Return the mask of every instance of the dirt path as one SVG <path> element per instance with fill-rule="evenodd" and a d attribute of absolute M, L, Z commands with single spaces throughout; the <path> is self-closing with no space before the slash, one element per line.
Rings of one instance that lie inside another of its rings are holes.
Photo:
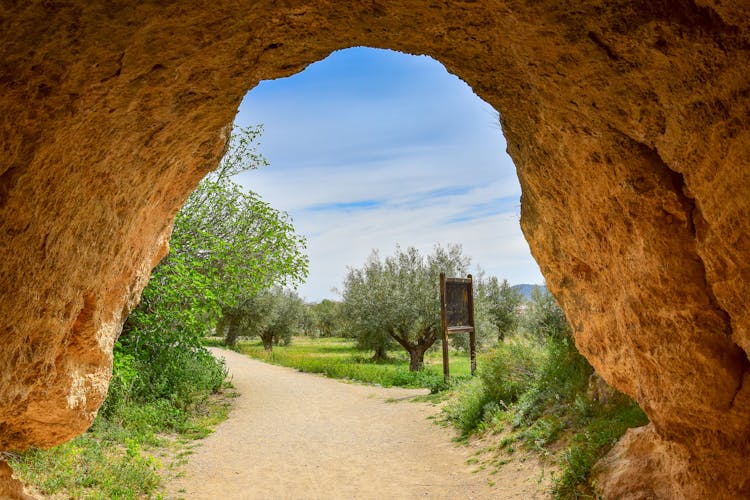
<path fill-rule="evenodd" d="M 212 349 L 215 355 L 224 357 L 240 396 L 229 418 L 198 446 L 185 467 L 183 476 L 169 483 L 168 498 L 205 499 L 299 499 L 484 498 L 544 498 L 539 493 L 538 475 L 521 467 L 503 467 L 498 475 L 490 476 L 483 471 L 477 472 L 466 462 L 476 450 L 468 447 L 457 447 L 452 441 L 453 431 L 436 425 L 427 418 L 438 411 L 433 405 L 405 401 L 425 390 L 387 389 L 345 383 L 256 361 L 231 351 Z M 489 479 L 497 483 L 492 488 Z"/>

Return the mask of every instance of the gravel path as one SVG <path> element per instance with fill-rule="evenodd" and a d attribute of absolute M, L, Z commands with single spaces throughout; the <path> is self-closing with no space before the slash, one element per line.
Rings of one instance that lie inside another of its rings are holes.
<path fill-rule="evenodd" d="M 389 389 L 346 383 L 263 363 L 231 351 L 212 349 L 215 355 L 225 358 L 234 384 L 240 394 L 228 420 L 219 425 L 214 433 L 202 441 L 190 457 L 183 476 L 171 481 L 168 488 L 168 498 L 205 499 L 289 499 L 494 498 L 539 498 L 536 480 L 528 470 L 509 468 L 505 480 L 507 466 L 490 479 L 498 483 L 490 488 L 485 472 L 476 472 L 466 462 L 475 450 L 452 443 L 453 431 L 436 425 L 428 417 L 439 411 L 432 405 L 406 401 L 425 390 Z"/>

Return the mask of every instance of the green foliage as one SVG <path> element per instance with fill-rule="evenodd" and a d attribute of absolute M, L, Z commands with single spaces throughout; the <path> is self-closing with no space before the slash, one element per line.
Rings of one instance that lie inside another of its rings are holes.
<path fill-rule="evenodd" d="M 239 342 L 237 350 L 254 358 L 284 366 L 292 367 L 304 372 L 323 374 L 332 378 L 352 380 L 388 387 L 394 386 L 415 388 L 420 387 L 428 388 L 433 393 L 447 389 L 443 379 L 440 353 L 433 353 L 426 356 L 424 370 L 416 372 L 409 371 L 405 365 L 406 361 L 404 350 L 390 351 L 387 360 L 374 360 L 369 357 L 363 357 L 360 351 L 356 348 L 354 340 L 345 338 L 320 338 L 296 337 L 293 344 L 286 347 L 280 347 L 269 353 L 261 345 Z M 469 357 L 462 353 L 452 353 L 452 380 L 459 381 L 469 376 Z"/>
<path fill-rule="evenodd" d="M 444 412 L 447 418 L 452 421 L 465 437 L 475 431 L 483 420 L 485 413 L 490 407 L 492 399 L 484 383 L 479 378 L 472 378 L 459 387 L 456 397 L 451 400 L 444 408 Z"/>
<path fill-rule="evenodd" d="M 561 472 L 553 492 L 557 498 L 576 498 L 587 488 L 581 484 L 586 482 L 591 468 L 629 427 L 643 425 L 648 422 L 640 408 L 626 396 L 619 394 L 607 405 L 590 400 L 586 394 L 589 378 L 594 370 L 576 349 L 564 316 L 550 294 L 536 291 L 522 324 L 527 334 L 499 344 L 495 350 L 480 358 L 480 378 L 459 387 L 457 397 L 445 407 L 445 415 L 466 435 L 492 426 L 511 424 L 512 434 L 503 439 L 503 445 L 518 441 L 528 448 L 546 453 L 549 446 L 564 436 L 573 436 L 560 455 Z"/>
<path fill-rule="evenodd" d="M 570 337 L 571 331 L 570 327 L 565 317 L 564 313 L 557 303 L 553 295 L 544 288 L 537 287 L 532 290 L 531 297 L 531 301 L 528 306 L 522 325 L 527 331 L 536 336 L 541 340 L 547 338 L 553 338 L 560 339 Z"/>
<path fill-rule="evenodd" d="M 110 498 L 127 499 L 148 498 L 160 484 L 160 478 L 156 470 L 157 463 L 153 458 L 142 455 L 139 444 L 131 441 L 123 453 L 115 448 L 120 443 L 108 440 L 99 440 L 87 433 L 67 443 L 48 450 L 32 449 L 20 456 L 11 458 L 10 462 L 17 475 L 35 486 L 45 494 L 65 493 L 72 498 L 106 499 Z"/>
<path fill-rule="evenodd" d="M 461 246 L 449 246 L 445 248 L 437 245 L 432 255 L 423 258 L 414 247 L 403 250 L 397 247 L 395 255 L 381 260 L 377 251 L 373 251 L 364 266 L 358 269 L 349 269 L 344 281 L 344 312 L 349 327 L 358 340 L 359 346 L 374 350 L 377 358 L 382 358 L 386 351 L 394 341 L 402 346 L 410 355 L 410 370 L 417 371 L 422 367 L 425 352 L 441 335 L 439 291 L 439 276 L 441 272 L 455 276 L 466 274 L 469 260 L 462 255 Z"/>
<path fill-rule="evenodd" d="M 621 395 L 618 401 L 607 407 L 597 408 L 594 413 L 587 418 L 573 437 L 571 443 L 563 452 L 560 459 L 561 475 L 555 485 L 553 492 L 555 498 L 581 498 L 581 490 L 586 491 L 588 476 L 595 463 L 607 453 L 617 441 L 629 428 L 642 426 L 648 423 L 648 419 L 639 406 Z M 593 496 L 593 491 L 588 491 L 589 495 Z"/>
<path fill-rule="evenodd" d="M 234 346 L 238 337 L 258 337 L 263 341 L 265 349 L 270 351 L 274 344 L 288 345 L 291 341 L 292 336 L 297 330 L 304 308 L 303 302 L 295 292 L 275 287 L 270 289 L 257 292 L 249 296 L 242 302 L 236 306 L 223 308 L 223 315 L 217 327 L 217 335 L 224 336 L 228 346 Z"/>
<path fill-rule="evenodd" d="M 540 368 L 545 362 L 546 352 L 544 348 L 534 341 L 527 338 L 516 338 L 507 343 L 498 344 L 495 350 L 480 357 L 478 365 L 480 366 L 479 375 L 489 395 L 493 401 L 506 406 L 517 401 L 520 395 L 528 391 L 538 379 Z"/>
<path fill-rule="evenodd" d="M 310 305 L 309 308 L 313 317 L 314 328 L 318 331 L 320 336 L 331 337 L 337 334 L 343 333 L 343 329 L 342 304 L 328 299 L 324 299 L 319 303 Z"/>
<path fill-rule="evenodd" d="M 234 307 L 253 294 L 276 284 L 299 281 L 307 273 L 307 258 L 303 255 L 304 239 L 295 235 L 287 215 L 272 208 L 254 193 L 245 191 L 230 179 L 231 175 L 267 164 L 256 150 L 261 127 L 241 129 L 233 136 L 227 153 L 218 169 L 207 176 L 190 196 L 176 217 L 170 245 L 171 251 L 153 271 L 150 282 L 144 290 L 139 306 L 128 317 L 115 351 L 115 374 L 108 407 L 117 407 L 122 399 L 147 403 L 166 398 L 178 407 L 190 405 L 196 397 L 202 397 L 219 386 L 224 375 L 223 367 L 202 347 L 201 338 L 214 327 L 223 309 Z M 118 373 L 124 369 L 135 370 L 137 377 Z"/>
<path fill-rule="evenodd" d="M 180 436 L 195 439 L 203 437 L 209 432 L 209 427 L 226 418 L 228 405 L 222 401 L 205 401 L 195 406 L 191 412 L 179 410 L 164 399 L 147 404 L 126 404 L 119 406 L 117 412 L 106 418 L 101 412 L 87 432 L 66 443 L 47 450 L 32 449 L 20 454 L 7 454 L 7 458 L 17 475 L 25 482 L 33 485 L 45 495 L 62 495 L 66 498 L 107 499 L 134 499 L 159 497 L 158 491 L 161 485 L 161 477 L 158 471 L 166 465 L 153 458 L 157 448 L 164 448 L 171 439 L 164 436 L 165 431 L 176 430 Z"/>
<path fill-rule="evenodd" d="M 483 307 L 486 311 L 485 313 L 496 330 L 499 340 L 503 340 L 507 336 L 514 333 L 519 323 L 519 316 L 518 309 L 523 300 L 523 296 L 511 287 L 507 280 L 499 281 L 495 276 L 485 280 L 479 280 L 476 287 L 477 307 Z"/>

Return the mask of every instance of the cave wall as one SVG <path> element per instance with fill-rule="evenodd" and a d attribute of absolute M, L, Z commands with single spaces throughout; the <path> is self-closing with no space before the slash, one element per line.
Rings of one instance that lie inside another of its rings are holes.
<path fill-rule="evenodd" d="M 337 49 L 363 45 L 433 56 L 500 112 L 503 130 L 522 185 L 522 226 L 542 271 L 573 325 L 576 344 L 606 381 L 637 399 L 653 424 L 628 435 L 599 467 L 598 486 L 609 497 L 750 495 L 743 461 L 750 451 L 750 383 L 746 384 L 750 346 L 750 235 L 750 6 L 744 1 L 444 1 L 367 2 L 218 0 L 186 3 L 50 1 L 0 4 L 0 100 L 4 112 L 0 116 L 0 319 L 0 450 L 55 445 L 87 429 L 107 391 L 113 343 L 155 264 L 165 254 L 173 216 L 203 175 L 218 164 L 240 99 L 259 81 L 293 74 Z"/>

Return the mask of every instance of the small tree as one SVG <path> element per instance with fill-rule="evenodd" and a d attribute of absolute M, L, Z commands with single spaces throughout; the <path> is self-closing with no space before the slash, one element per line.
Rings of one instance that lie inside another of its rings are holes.
<path fill-rule="evenodd" d="M 531 333 L 541 340 L 548 338 L 558 340 L 569 337 L 571 333 L 570 327 L 562 310 L 557 303 L 553 295 L 546 290 L 539 287 L 532 289 L 531 297 L 531 301 L 526 312 L 524 323 L 525 328 Z"/>
<path fill-rule="evenodd" d="M 283 290 L 280 286 L 258 292 L 248 297 L 241 303 L 235 306 L 224 306 L 222 317 L 217 327 L 217 334 L 225 336 L 227 345 L 234 345 L 239 337 L 259 337 L 263 343 L 265 351 L 271 351 L 273 346 L 281 344 L 288 345 L 299 324 L 299 320 L 302 313 L 303 303 L 294 291 Z"/>
<path fill-rule="evenodd" d="M 202 346 L 201 338 L 214 328 L 223 310 L 241 302 L 245 296 L 276 284 L 287 284 L 301 282 L 306 277 L 308 261 L 304 254 L 305 240 L 295 233 L 287 214 L 272 208 L 256 194 L 245 190 L 230 178 L 237 173 L 266 165 L 266 160 L 256 151 L 262 127 L 250 127 L 235 131 L 226 154 L 217 170 L 208 174 L 175 217 L 169 253 L 156 267 L 138 305 L 128 317 L 115 348 L 116 367 L 118 359 L 131 359 L 138 374 L 136 387 L 143 397 L 158 397 L 186 399 L 191 390 L 177 388 L 197 377 L 195 367 L 200 363 L 221 375 L 223 369 Z M 216 377 L 220 384 L 223 377 Z"/>
<path fill-rule="evenodd" d="M 333 336 L 340 326 L 341 313 L 340 308 L 340 304 L 328 299 L 324 299 L 319 303 L 314 305 L 313 308 L 315 312 L 315 322 L 316 326 L 319 331 L 321 336 L 328 337 Z"/>
<path fill-rule="evenodd" d="M 523 299 L 521 293 L 513 289 L 505 278 L 501 282 L 494 276 L 487 280 L 479 282 L 477 289 L 478 301 L 485 305 L 488 318 L 497 330 L 498 334 L 498 340 L 503 341 L 507 335 L 512 334 L 516 329 L 519 323 L 519 317 L 518 309 Z"/>
<path fill-rule="evenodd" d="M 446 248 L 437 245 L 432 255 L 423 258 L 416 248 L 411 247 L 404 251 L 397 247 L 396 254 L 382 261 L 375 250 L 361 269 L 349 269 L 345 279 L 343 293 L 345 314 L 350 328 L 356 335 L 360 346 L 374 350 L 376 358 L 384 356 L 388 346 L 394 341 L 401 345 L 410 355 L 410 371 L 417 371 L 423 366 L 425 353 L 441 335 L 439 291 L 439 276 L 441 272 L 451 275 L 464 275 L 467 271 L 469 259 L 463 256 L 460 245 L 450 245 Z"/>
<path fill-rule="evenodd" d="M 299 327 L 302 332 L 304 336 L 316 336 L 315 328 L 316 326 L 316 318 L 315 313 L 313 308 L 313 304 L 305 303 L 303 305 L 299 319 Z"/>

